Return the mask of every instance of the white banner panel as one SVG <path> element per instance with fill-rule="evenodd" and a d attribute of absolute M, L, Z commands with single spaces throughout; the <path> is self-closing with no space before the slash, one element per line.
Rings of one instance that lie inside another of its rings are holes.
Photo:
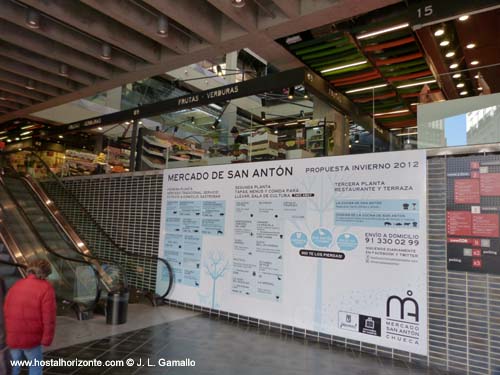
<path fill-rule="evenodd" d="M 425 355 L 427 351 L 426 161 L 425 151 L 401 152 L 236 164 L 219 166 L 165 170 L 162 214 L 162 230 L 159 254 L 171 263 L 175 272 L 175 284 L 170 299 L 280 323 Z M 162 275 L 158 273 L 159 290 L 164 290 Z"/>

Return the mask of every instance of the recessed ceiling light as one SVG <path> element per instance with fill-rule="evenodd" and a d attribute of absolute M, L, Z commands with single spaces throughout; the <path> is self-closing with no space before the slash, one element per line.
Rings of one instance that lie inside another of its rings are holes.
<path fill-rule="evenodd" d="M 444 34 L 444 29 L 441 28 L 441 29 L 436 30 L 434 34 L 436 36 L 440 36 Z"/>
<path fill-rule="evenodd" d="M 241 8 L 245 6 L 246 3 L 245 0 L 231 0 L 231 4 L 235 7 L 237 8 Z"/>
<path fill-rule="evenodd" d="M 449 45 L 450 43 L 448 40 L 444 40 L 440 42 L 440 46 L 443 46 L 444 47 Z"/>
<path fill-rule="evenodd" d="M 11 139 L 7 139 L 8 144 L 9 143 L 13 141 Z"/>
<path fill-rule="evenodd" d="M 104 129 L 101 127 L 96 128 L 100 131 L 102 131 Z"/>
<path fill-rule="evenodd" d="M 458 64 L 456 63 L 454 63 L 450 65 L 450 69 L 456 69 L 458 66 Z"/>
<path fill-rule="evenodd" d="M 459 73 L 457 73 L 453 75 L 453 79 L 454 77 L 456 79 L 461 77 L 461 74 Z"/>
<path fill-rule="evenodd" d="M 484 89 L 482 87 L 478 87 L 478 90 L 481 91 Z"/>
<path fill-rule="evenodd" d="M 474 77 L 474 78 L 479 79 L 479 74 L 476 74 Z"/>
<path fill-rule="evenodd" d="M 63 137 L 63 135 L 59 135 L 59 138 L 62 139 Z"/>
<path fill-rule="evenodd" d="M 16 137 L 15 140 L 18 141 L 21 139 L 18 137 Z"/>
<path fill-rule="evenodd" d="M 464 96 L 468 94 L 468 92 L 467 91 L 463 91 L 459 93 L 461 94 L 459 95 Z"/>
<path fill-rule="evenodd" d="M 457 88 L 461 88 L 465 86 L 465 84 L 463 83 L 459 83 L 458 85 L 457 83 Z"/>
<path fill-rule="evenodd" d="M 465 21 L 469 19 L 469 15 L 464 15 L 460 17 L 459 16 L 459 21 Z"/>
<path fill-rule="evenodd" d="M 474 59 L 471 63 L 471 65 L 478 65 L 479 63 L 479 61 L 475 60 Z"/>
<path fill-rule="evenodd" d="M 447 52 L 445 56 L 448 58 L 452 58 L 451 57 L 455 56 L 455 52 L 451 51 L 450 51 L 448 52 Z"/>
<path fill-rule="evenodd" d="M 466 45 L 467 50 L 468 49 L 471 49 L 475 48 L 476 44 L 474 43 L 470 43 Z"/>

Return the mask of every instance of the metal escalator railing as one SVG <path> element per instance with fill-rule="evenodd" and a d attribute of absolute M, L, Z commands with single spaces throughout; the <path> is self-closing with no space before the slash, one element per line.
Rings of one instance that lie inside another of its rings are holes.
<path fill-rule="evenodd" d="M 0 219 L 2 224 L 0 228 L 0 235 L 16 263 L 27 264 L 31 259 L 42 258 L 49 261 L 53 271 L 48 280 L 53 284 L 58 299 L 71 303 L 77 314 L 87 311 L 92 311 L 100 299 L 101 289 L 101 280 L 98 272 L 93 265 L 82 259 L 77 259 L 65 256 L 50 248 L 32 225 L 21 208 L 5 187 L 3 179 L 0 184 Z"/>
<path fill-rule="evenodd" d="M 40 186 L 28 176 L 22 177 L 8 177 L 4 176 L 4 180 L 9 181 L 10 191 L 20 204 L 33 225 L 46 240 L 49 246 L 57 248 L 64 247 L 68 256 L 78 255 L 79 257 L 83 256 L 87 261 L 92 263 L 98 271 L 102 281 L 106 284 L 108 291 L 118 290 L 128 286 L 125 273 L 119 264 L 108 259 L 104 259 L 93 256 L 86 244 L 69 224 L 53 204 Z M 28 195 L 28 202 L 25 202 L 27 194 L 34 196 L 32 201 Z M 24 198 L 23 193 L 18 190 L 24 190 Z M 101 265 L 106 265 L 105 270 Z M 24 206 L 28 203 L 28 207 Z"/>
<path fill-rule="evenodd" d="M 32 152 L 28 155 L 46 170 L 47 177 L 39 182 L 44 191 L 55 205 L 53 205 L 53 210 L 57 210 L 57 207 L 72 210 L 76 210 L 78 214 L 78 222 L 69 220 L 67 215 L 65 216 L 68 221 L 81 237 L 86 233 L 86 241 L 95 254 L 100 258 L 109 258 L 110 256 L 119 263 L 123 265 L 126 271 L 130 274 L 129 281 L 134 279 L 145 280 L 154 268 L 158 273 L 157 278 L 162 280 L 161 284 L 165 288 L 158 292 L 159 299 L 164 300 L 172 289 L 174 280 L 173 269 L 166 259 L 160 257 L 147 255 L 133 252 L 125 249 L 116 243 L 94 218 L 90 213 L 80 202 L 74 194 L 66 188 L 64 184 L 50 169 L 43 159 L 39 157 L 36 153 Z M 152 298 L 153 290 L 146 290 L 154 304 L 156 298 Z"/>

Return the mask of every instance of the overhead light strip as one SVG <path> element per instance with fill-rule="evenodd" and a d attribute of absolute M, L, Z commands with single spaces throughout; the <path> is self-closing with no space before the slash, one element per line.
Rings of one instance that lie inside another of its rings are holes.
<path fill-rule="evenodd" d="M 369 61 L 365 60 L 362 60 L 364 61 L 359 61 L 357 62 L 344 65 L 330 68 L 326 69 L 321 71 L 321 73 L 325 73 L 334 71 L 341 70 L 347 68 L 365 64 Z"/>
<path fill-rule="evenodd" d="M 413 83 L 399 86 L 397 86 L 398 89 L 410 87 L 421 85 L 427 84 L 430 83 L 434 83 L 437 81 L 434 79 L 432 80 L 430 80 L 418 82 Z"/>
<path fill-rule="evenodd" d="M 357 36 L 357 39 L 363 39 L 372 37 L 378 35 L 390 32 L 404 28 L 408 27 L 409 25 L 409 23 L 405 23 L 403 24 L 402 24 L 394 26 L 384 29 L 369 33 Z"/>
<path fill-rule="evenodd" d="M 417 132 L 413 132 L 409 133 L 404 133 L 396 134 L 396 136 L 405 136 L 416 135 L 419 133 Z"/>
<path fill-rule="evenodd" d="M 345 92 L 346 94 L 353 93 L 370 90 L 379 88 L 387 86 L 388 85 L 387 83 L 385 84 L 378 85 L 367 87 L 350 90 Z"/>
<path fill-rule="evenodd" d="M 389 112 L 381 113 L 377 113 L 373 115 L 375 116 L 381 116 L 394 114 L 405 113 L 409 112 L 408 108 L 403 110 L 398 110 Z"/>

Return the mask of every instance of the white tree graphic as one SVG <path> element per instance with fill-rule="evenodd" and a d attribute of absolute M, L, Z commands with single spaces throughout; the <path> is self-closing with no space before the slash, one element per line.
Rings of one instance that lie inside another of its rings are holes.
<path fill-rule="evenodd" d="M 206 260 L 204 263 L 204 267 L 206 271 L 213 281 L 212 292 L 212 308 L 216 308 L 215 307 L 216 283 L 219 278 L 223 277 L 225 272 L 228 268 L 228 263 L 225 259 L 223 253 L 219 251 L 211 251 L 208 256 L 208 263 Z"/>

